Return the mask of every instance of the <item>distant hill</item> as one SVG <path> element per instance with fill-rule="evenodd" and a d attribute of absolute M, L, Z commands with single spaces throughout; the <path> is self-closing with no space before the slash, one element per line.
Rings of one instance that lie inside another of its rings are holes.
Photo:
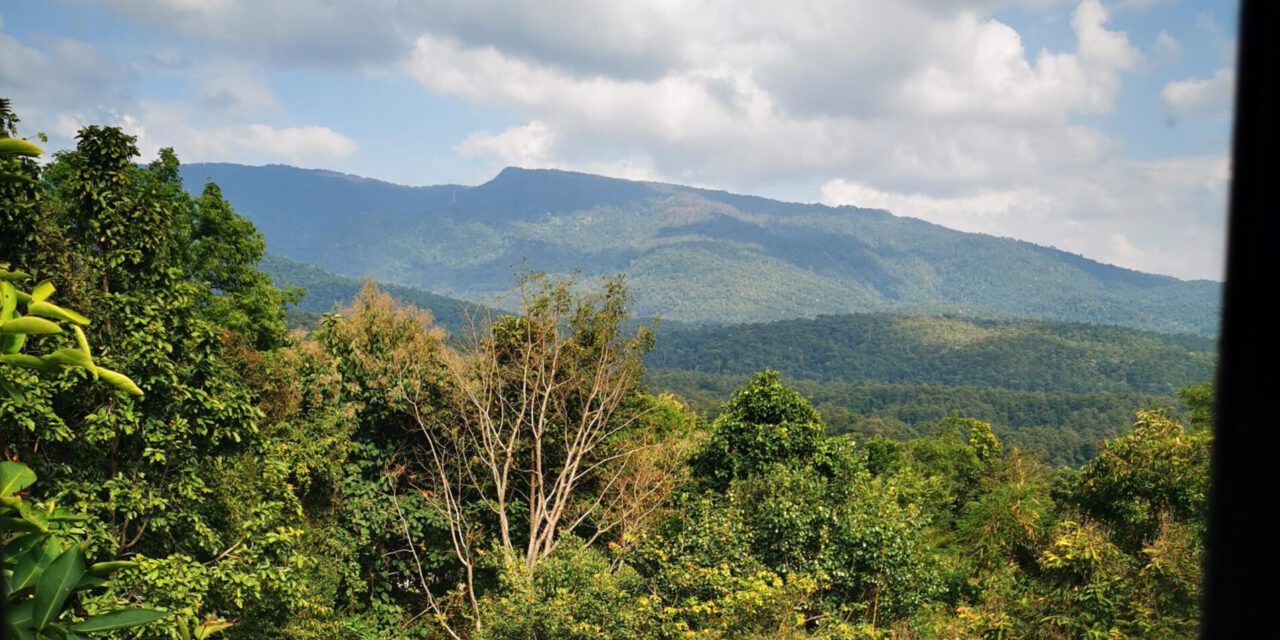
<path fill-rule="evenodd" d="M 880 210 L 791 203 L 674 185 L 629 181 L 564 171 L 508 169 L 480 186 L 407 187 L 342 174 L 276 165 L 253 167 L 225 164 L 196 164 L 182 167 L 187 186 L 197 191 L 207 178 L 220 184 L 226 197 L 264 232 L 272 253 L 351 277 L 366 277 L 500 306 L 518 268 L 562 274 L 578 270 L 585 276 L 626 272 L 637 314 L 700 324 L 762 321 L 854 312 L 892 312 L 994 318 L 1043 318 L 1212 335 L 1218 327 L 1220 284 L 1207 281 L 1185 281 L 1106 265 L 1069 253 L 1016 240 L 962 232 Z"/>
<path fill-rule="evenodd" d="M 1166 335 L 1118 327 L 1044 321 L 999 321 L 876 314 L 855 314 L 722 327 L 687 329 L 663 333 L 648 361 L 650 368 L 687 370 L 713 374 L 746 375 L 768 366 L 792 378 L 836 382 L 871 382 L 993 387 L 1020 391 L 1095 392 L 1137 392 L 1170 395 L 1183 386 L 1212 379 L 1216 363 L 1216 344 L 1212 339 L 1191 335 Z"/>
<path fill-rule="evenodd" d="M 298 287 L 305 290 L 305 295 L 292 309 L 299 324 L 312 325 L 308 317 L 334 311 L 336 307 L 349 305 L 363 285 L 364 280 L 336 275 L 319 268 L 269 254 L 259 265 L 280 287 Z M 484 306 L 408 287 L 378 283 L 378 287 L 399 301 L 431 311 L 434 321 L 449 330 L 455 332 L 468 327 L 469 317 L 478 319 L 496 311 Z"/>

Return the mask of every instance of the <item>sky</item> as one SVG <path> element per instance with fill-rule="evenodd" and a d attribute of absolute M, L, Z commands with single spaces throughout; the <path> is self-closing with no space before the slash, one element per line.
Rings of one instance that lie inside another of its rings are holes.
<path fill-rule="evenodd" d="M 0 0 L 0 96 L 12 99 L 23 135 L 45 132 L 50 150 L 71 148 L 77 129 L 88 124 L 116 124 L 138 137 L 144 160 L 171 146 L 184 162 L 280 163 L 339 171 L 408 185 L 483 183 L 505 166 L 564 169 L 714 188 L 794 201 L 881 208 L 954 228 L 1033 241 L 1130 268 L 1184 278 L 1222 279 L 1238 6 L 1231 0 L 661 0 L 416 1 L 402 0 Z"/>

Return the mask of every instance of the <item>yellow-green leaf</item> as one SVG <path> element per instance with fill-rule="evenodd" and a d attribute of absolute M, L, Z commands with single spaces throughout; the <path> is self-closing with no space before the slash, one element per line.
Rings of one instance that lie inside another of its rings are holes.
<path fill-rule="evenodd" d="M 129 378 L 123 374 L 107 369 L 98 367 L 94 369 L 104 380 L 131 395 L 138 396 L 144 395 L 143 391 Z"/>
<path fill-rule="evenodd" d="M 82 350 L 78 349 L 62 348 L 42 357 L 42 360 L 60 365 L 76 366 L 88 369 L 92 369 L 94 365 L 92 358 Z"/>
<path fill-rule="evenodd" d="M 32 296 L 32 302 L 27 305 L 28 313 L 33 315 L 62 320 L 76 324 L 83 325 L 89 324 L 90 320 L 86 317 L 74 311 L 69 310 L 50 303 L 37 300 L 35 293 L 33 291 Z"/>
<path fill-rule="evenodd" d="M 0 496 L 7 496 L 12 495 L 36 482 L 36 476 L 32 470 L 24 464 L 17 462 L 5 461 L 0 463 Z"/>
<path fill-rule="evenodd" d="M 24 354 L 12 353 L 14 354 L 0 354 L 0 362 L 14 366 L 19 366 L 49 373 L 59 373 L 63 370 L 58 364 L 48 361 L 43 358 Z"/>
<path fill-rule="evenodd" d="M 0 138 L 0 156 L 21 156 L 36 157 L 42 155 L 43 151 L 40 147 L 28 141 L 17 138 Z"/>
<path fill-rule="evenodd" d="M 24 334 L 33 335 L 62 333 L 62 329 L 57 324 L 43 318 L 31 316 L 23 316 L 0 323 L 0 334 Z"/>
<path fill-rule="evenodd" d="M 31 300 L 35 302 L 41 302 L 45 300 L 54 293 L 55 288 L 50 281 L 46 280 L 40 283 L 33 288 L 30 293 Z"/>
<path fill-rule="evenodd" d="M 132 561 L 108 561 L 93 564 L 88 569 L 88 573 L 94 576 L 106 576 L 116 571 L 138 567 L 139 563 Z"/>

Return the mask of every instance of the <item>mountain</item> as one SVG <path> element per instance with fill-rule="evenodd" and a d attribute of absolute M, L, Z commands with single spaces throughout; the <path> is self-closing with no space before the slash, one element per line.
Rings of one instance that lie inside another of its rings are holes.
<path fill-rule="evenodd" d="M 347 276 L 366 277 L 500 306 L 511 294 L 517 269 L 595 276 L 626 272 L 636 314 L 696 323 L 738 323 L 856 312 L 943 314 L 981 318 L 1042 318 L 1211 335 L 1218 329 L 1220 283 L 1187 281 L 1110 266 L 1070 253 L 1017 240 L 962 232 L 880 210 L 793 203 L 668 184 L 628 181 L 572 172 L 508 168 L 481 186 L 407 187 L 338 173 L 272 165 L 192 164 L 182 168 L 187 187 L 197 191 L 207 178 L 218 183 L 234 206 L 264 231 L 270 252 Z"/>

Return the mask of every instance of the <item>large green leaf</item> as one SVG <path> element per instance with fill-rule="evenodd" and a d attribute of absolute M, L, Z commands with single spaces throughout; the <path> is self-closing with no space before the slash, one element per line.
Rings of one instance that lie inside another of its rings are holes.
<path fill-rule="evenodd" d="M 17 138 L 0 138 L 0 156 L 23 156 L 36 157 L 41 155 L 43 151 L 40 147 L 28 141 Z"/>
<path fill-rule="evenodd" d="M 59 617 L 67 598 L 85 573 L 83 555 L 79 545 L 72 545 L 47 566 L 37 584 L 33 600 L 32 620 L 36 628 L 42 630 Z"/>
<path fill-rule="evenodd" d="M 46 334 L 60 334 L 63 330 L 59 325 L 44 318 L 32 316 L 23 316 L 0 323 L 0 333 L 11 334 L 31 334 L 35 335 Z"/>
<path fill-rule="evenodd" d="M 8 281 L 0 281 L 0 322 L 7 320 L 12 318 L 18 301 L 15 288 Z"/>
<path fill-rule="evenodd" d="M 26 338 L 26 334 L 0 334 L 0 354 L 17 354 L 25 343 Z"/>
<path fill-rule="evenodd" d="M 21 556 L 45 541 L 48 536 L 46 533 L 29 533 L 15 538 L 5 545 L 3 552 L 3 556 L 6 561 L 18 559 Z"/>
<path fill-rule="evenodd" d="M 125 609 L 93 617 L 72 626 L 72 630 L 86 633 L 107 631 L 127 628 L 144 625 L 166 617 L 170 613 L 146 609 Z"/>
<path fill-rule="evenodd" d="M 37 533 L 47 531 L 42 523 L 32 521 L 24 518 L 6 516 L 0 518 L 0 531 L 11 532 L 30 532 Z M 6 501 L 15 500 L 20 506 L 23 502 L 14 498 L 6 498 Z"/>
<path fill-rule="evenodd" d="M 10 581 L 10 593 L 16 593 L 36 586 L 46 568 L 61 552 L 61 542 L 56 538 L 50 535 L 43 544 L 29 551 L 20 558 L 15 566 Z"/>
<path fill-rule="evenodd" d="M 55 292 L 55 287 L 50 281 L 46 280 L 41 282 L 32 289 L 30 293 L 31 301 L 36 302 L 42 302 L 45 300 Z"/>
<path fill-rule="evenodd" d="M 56 363 L 33 355 L 13 353 L 15 354 L 0 354 L 0 363 L 28 368 L 41 371 L 48 373 L 60 373 L 61 367 Z"/>
<path fill-rule="evenodd" d="M 82 350 L 78 349 L 62 348 L 42 357 L 42 360 L 58 365 L 76 366 L 90 369 L 94 367 L 93 359 Z"/>
<path fill-rule="evenodd" d="M 12 495 L 36 482 L 36 474 L 24 464 L 17 462 L 5 461 L 0 463 L 0 496 L 7 496 Z"/>
<path fill-rule="evenodd" d="M 34 638 L 31 628 L 32 604 L 30 601 L 24 601 L 9 608 L 6 618 L 7 631 L 15 638 L 22 640 L 28 640 Z"/>
<path fill-rule="evenodd" d="M 83 325 L 89 324 L 90 320 L 86 317 L 74 311 L 60 307 L 51 303 L 37 300 L 33 291 L 32 300 L 27 306 L 28 313 L 33 315 L 42 317 L 62 320 L 76 324 Z"/>

